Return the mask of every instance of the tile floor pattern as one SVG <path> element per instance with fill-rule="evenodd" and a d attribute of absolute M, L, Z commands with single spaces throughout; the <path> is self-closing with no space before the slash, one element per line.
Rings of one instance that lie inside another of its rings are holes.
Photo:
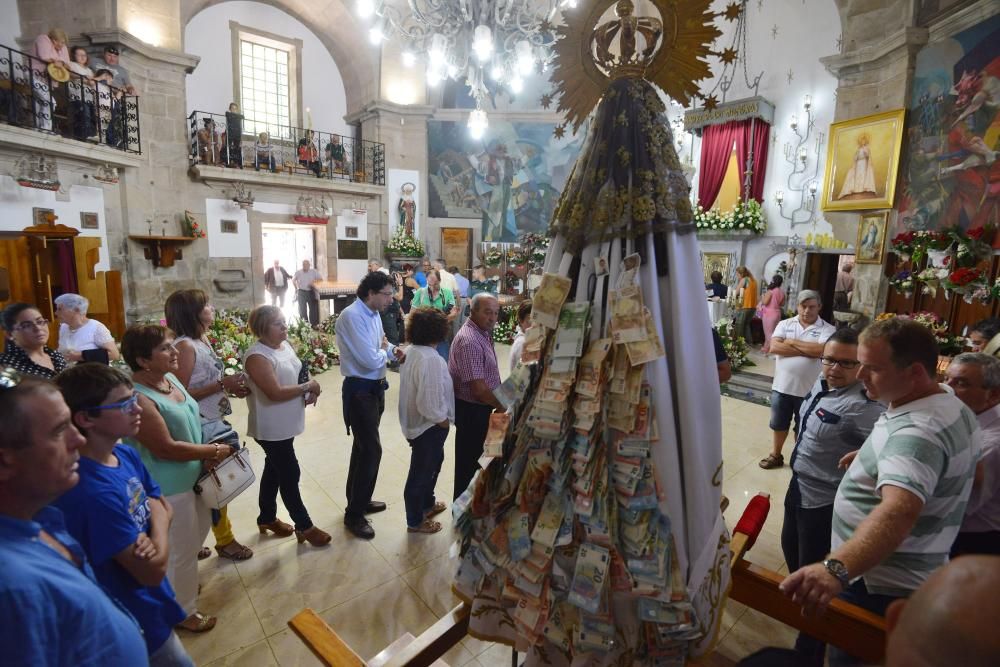
<path fill-rule="evenodd" d="M 312 607 L 366 660 L 406 632 L 418 635 L 458 602 L 449 589 L 457 561 L 449 553 L 452 542 L 450 511 L 439 516 L 446 528 L 433 536 L 406 533 L 402 492 L 409 465 L 409 448 L 399 429 L 396 413 L 398 375 L 392 374 L 381 431 L 383 454 L 375 497 L 388 503 L 388 510 L 370 517 L 377 535 L 370 543 L 354 538 L 342 525 L 350 444 L 342 418 L 339 367 L 318 377 L 325 391 L 317 407 L 307 410 L 306 431 L 295 443 L 302 470 L 301 489 L 314 523 L 334 536 L 330 545 L 320 548 L 299 545 L 294 538 L 261 537 L 256 529 L 257 487 L 247 490 L 229 506 L 236 538 L 256 551 L 252 560 L 236 563 L 213 556 L 201 562 L 200 610 L 219 617 L 216 629 L 200 636 L 181 632 L 184 643 L 197 665 L 284 666 L 320 664 L 285 623 L 302 608 Z M 772 494 L 772 510 L 750 557 L 753 562 L 785 573 L 779 543 L 782 501 L 790 475 L 788 468 L 765 472 L 756 463 L 767 451 L 770 440 L 767 408 L 723 397 L 724 492 L 731 502 L 725 518 L 732 527 L 750 498 L 760 490 Z M 738 660 L 765 645 L 792 646 L 795 631 L 734 601 L 728 603 L 723 620 L 719 659 Z M 450 666 L 510 666 L 510 648 L 467 637 L 443 658 Z M 446 445 L 446 456 L 437 487 L 438 497 L 450 502 L 453 482 L 453 434 Z M 245 405 L 236 401 L 232 424 L 239 430 L 246 428 Z M 258 474 L 263 463 L 262 450 L 248 439 Z M 498 349 L 498 358 L 507 359 L 506 349 Z M 279 518 L 289 519 L 279 503 Z M 210 534 L 206 544 L 215 544 Z"/>

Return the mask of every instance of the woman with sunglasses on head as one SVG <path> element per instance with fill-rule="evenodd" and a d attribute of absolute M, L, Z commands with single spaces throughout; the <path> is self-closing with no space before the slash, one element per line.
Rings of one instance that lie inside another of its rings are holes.
<path fill-rule="evenodd" d="M 46 345 L 49 335 L 49 322 L 34 305 L 18 302 L 9 305 L 2 311 L 2 321 L 6 334 L 6 345 L 4 353 L 0 357 L 0 368 L 13 368 L 23 374 L 50 379 L 66 368 L 67 363 L 62 354 Z"/>
<path fill-rule="evenodd" d="M 224 364 L 209 344 L 207 332 L 213 321 L 215 312 L 205 293 L 200 288 L 174 291 L 165 302 L 166 323 L 178 336 L 175 343 L 178 355 L 177 377 L 188 392 L 198 403 L 201 420 L 203 440 L 210 442 L 224 442 L 234 449 L 240 446 L 240 436 L 225 419 L 232 411 L 229 397 L 244 398 L 250 393 L 243 373 L 227 375 L 223 372 Z M 228 514 L 224 506 L 213 518 L 212 528 L 216 541 L 215 550 L 220 557 L 238 561 L 246 560 L 253 556 L 253 551 L 236 540 Z M 211 553 L 206 547 L 198 553 L 199 559 L 207 558 Z"/>
<path fill-rule="evenodd" d="M 160 325 L 133 325 L 125 332 L 122 342 L 122 355 L 133 371 L 132 378 L 143 414 L 137 436 L 128 443 L 136 447 L 143 462 L 174 510 L 174 517 L 169 530 L 170 551 L 167 575 L 174 587 L 178 601 L 188 615 L 177 627 L 194 632 L 212 630 L 218 620 L 197 610 L 198 582 L 197 554 L 210 528 L 210 510 L 197 499 L 193 489 L 204 468 L 214 467 L 230 454 L 230 447 L 216 443 L 204 444 L 198 405 L 175 375 L 178 370 L 178 355 L 172 331 Z"/>

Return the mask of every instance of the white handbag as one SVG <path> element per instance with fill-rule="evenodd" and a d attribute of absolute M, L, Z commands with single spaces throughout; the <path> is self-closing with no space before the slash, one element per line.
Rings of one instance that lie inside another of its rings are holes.
<path fill-rule="evenodd" d="M 215 468 L 201 476 L 194 487 L 194 492 L 198 494 L 204 504 L 212 509 L 221 509 L 254 483 L 256 477 L 251 465 L 249 449 L 244 445 L 222 461 Z"/>

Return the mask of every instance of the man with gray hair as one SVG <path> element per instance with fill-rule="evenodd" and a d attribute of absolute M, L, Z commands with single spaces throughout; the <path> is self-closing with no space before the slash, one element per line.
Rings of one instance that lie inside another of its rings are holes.
<path fill-rule="evenodd" d="M 760 467 L 766 469 L 780 468 L 784 465 L 782 449 L 794 416 L 796 434 L 799 429 L 799 412 L 804 396 L 809 392 L 821 371 L 820 361 L 826 341 L 835 332 L 835 327 L 818 317 L 821 304 L 820 294 L 813 290 L 801 290 L 797 296 L 797 316 L 778 322 L 771 339 L 770 352 L 777 356 L 772 387 L 770 428 L 772 432 L 772 452 L 758 463 Z"/>
<path fill-rule="evenodd" d="M 976 415 L 982 442 L 982 452 L 976 470 L 975 482 L 958 535 L 951 549 L 952 558 L 963 554 L 983 554 L 1000 555 L 1000 359 L 981 353 L 964 353 L 955 357 L 947 370 L 947 384 L 954 392 Z"/>

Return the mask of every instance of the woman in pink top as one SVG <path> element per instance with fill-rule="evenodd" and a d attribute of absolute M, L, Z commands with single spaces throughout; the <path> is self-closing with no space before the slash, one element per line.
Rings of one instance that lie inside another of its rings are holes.
<path fill-rule="evenodd" d="M 764 334 L 764 343 L 762 347 L 762 352 L 768 355 L 771 337 L 777 325 L 782 318 L 782 309 L 785 299 L 785 293 L 781 287 L 783 280 L 782 275 L 775 275 L 761 299 L 761 311 Z"/>

